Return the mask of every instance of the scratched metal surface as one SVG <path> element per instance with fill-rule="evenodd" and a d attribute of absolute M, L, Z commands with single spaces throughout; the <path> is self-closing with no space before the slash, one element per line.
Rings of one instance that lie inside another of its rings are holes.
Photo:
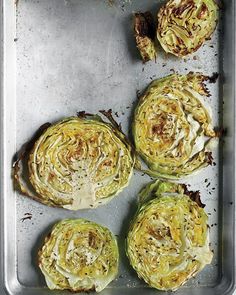
<path fill-rule="evenodd" d="M 10 137 L 8 145 L 8 160 L 40 125 L 46 122 L 54 122 L 64 117 L 73 115 L 81 109 L 95 114 L 101 109 L 111 109 L 118 114 L 117 121 L 121 123 L 124 131 L 128 134 L 133 109 L 137 101 L 136 92 L 144 90 L 151 80 L 165 76 L 173 72 L 184 73 L 191 71 L 199 71 L 211 76 L 214 72 L 225 73 L 226 79 L 228 72 L 224 69 L 222 47 L 220 40 L 228 34 L 222 34 L 222 21 L 210 41 L 206 42 L 201 49 L 191 56 L 181 60 L 171 56 L 166 56 L 160 48 L 156 62 L 142 64 L 135 46 L 132 29 L 132 12 L 139 10 L 143 11 L 150 10 L 155 13 L 164 1 L 155 0 L 137 1 L 114 1 L 110 6 L 111 1 L 79 0 L 20 0 L 17 5 L 15 18 L 16 22 L 14 46 L 16 63 L 15 74 L 15 90 L 11 98 L 5 99 L 6 111 L 11 109 L 11 126 L 7 129 L 5 141 Z M 146 286 L 143 281 L 139 280 L 127 261 L 124 251 L 124 239 L 127 233 L 128 225 L 135 211 L 137 193 L 151 179 L 135 171 L 130 184 L 127 188 L 108 204 L 95 210 L 84 210 L 75 212 L 47 207 L 12 191 L 11 185 L 8 184 L 9 202 L 5 200 L 5 213 L 12 216 L 4 245 L 8 250 L 5 257 L 12 254 L 5 272 L 13 271 L 15 275 L 6 274 L 7 287 L 14 294 L 47 294 L 44 280 L 36 264 L 37 250 L 44 236 L 55 222 L 63 218 L 83 217 L 108 226 L 118 238 L 121 253 L 120 270 L 118 277 L 103 294 L 132 294 L 142 289 L 142 295 L 155 293 Z M 226 294 L 222 282 L 227 285 L 231 281 L 229 267 L 225 270 L 224 251 L 224 240 L 232 239 L 234 224 L 232 218 L 227 221 L 225 215 L 233 216 L 234 200 L 234 192 L 233 188 L 226 194 L 224 181 L 234 182 L 233 158 L 228 162 L 221 156 L 231 154 L 230 148 L 233 141 L 232 127 L 234 110 L 232 81 L 223 84 L 222 74 L 215 84 L 208 85 L 212 96 L 207 99 L 212 108 L 215 126 L 221 126 L 222 118 L 226 118 L 224 124 L 232 133 L 225 141 L 224 150 L 221 144 L 214 152 L 214 165 L 203 170 L 197 175 L 184 180 L 194 190 L 200 190 L 203 202 L 209 215 L 211 247 L 214 251 L 214 258 L 212 264 L 208 266 L 195 278 L 190 280 L 177 294 Z M 9 231 L 14 236 L 12 249 L 9 241 Z M 223 99 L 229 97 L 227 102 L 223 113 Z M 28 214 L 32 215 L 31 219 L 21 220 Z M 233 72 L 233 63 L 230 68 Z"/>

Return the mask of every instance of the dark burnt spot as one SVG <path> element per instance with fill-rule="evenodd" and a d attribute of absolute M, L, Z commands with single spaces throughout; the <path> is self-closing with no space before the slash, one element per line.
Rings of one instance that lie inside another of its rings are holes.
<path fill-rule="evenodd" d="M 199 12 L 197 16 L 198 19 L 203 19 L 207 17 L 209 13 L 208 9 L 205 3 L 203 3 Z"/>
<path fill-rule="evenodd" d="M 162 232 L 159 230 L 155 231 L 154 229 L 150 229 L 149 232 L 149 234 L 153 237 L 158 240 L 162 240 L 163 238 Z"/>
<path fill-rule="evenodd" d="M 170 228 L 168 227 L 160 229 L 159 228 L 157 229 L 150 228 L 149 230 L 149 234 L 153 237 L 158 240 L 161 240 L 165 238 L 166 237 L 171 237 L 171 235 Z"/>
<path fill-rule="evenodd" d="M 206 162 L 210 165 L 214 164 L 213 163 L 213 161 L 212 152 L 207 152 L 205 153 L 206 157 Z"/>
<path fill-rule="evenodd" d="M 201 47 L 203 42 L 201 40 L 198 45 L 194 48 L 193 47 L 193 52 L 195 52 Z"/>
<path fill-rule="evenodd" d="M 85 118 L 89 116 L 93 116 L 93 114 L 88 113 L 84 111 L 79 111 L 78 113 L 77 111 L 77 116 L 80 118 Z"/>
<path fill-rule="evenodd" d="M 219 73 L 215 72 L 211 75 L 213 76 L 209 76 L 208 79 L 209 83 L 216 83 L 217 80 L 219 76 Z"/>
<path fill-rule="evenodd" d="M 80 288 L 75 290 L 71 289 L 65 289 L 67 290 L 71 293 L 75 293 L 74 294 L 79 292 L 83 292 L 87 294 L 89 294 L 95 291 L 96 291 L 95 285 L 90 288 L 85 289 L 87 288 Z"/>
<path fill-rule="evenodd" d="M 204 82 L 205 81 L 209 78 L 207 77 L 205 78 L 201 78 L 203 79 L 201 83 L 200 84 L 202 89 L 205 93 L 207 97 L 210 97 L 211 95 L 209 90 Z"/>
<path fill-rule="evenodd" d="M 206 205 L 201 202 L 200 195 L 200 191 L 189 191 L 187 187 L 187 185 L 183 184 L 182 186 L 184 190 L 184 194 L 190 197 L 191 200 L 197 203 L 199 207 L 204 208 Z"/>
<path fill-rule="evenodd" d="M 177 54 L 180 53 L 181 49 L 177 44 L 176 46 L 173 50 L 173 52 Z"/>
<path fill-rule="evenodd" d="M 49 181 L 52 181 L 55 177 L 56 175 L 52 172 L 50 172 L 48 178 Z"/>
<path fill-rule="evenodd" d="M 102 164 L 107 167 L 108 167 L 112 165 L 112 161 L 111 160 L 107 160 Z"/>
<path fill-rule="evenodd" d="M 152 129 L 152 133 L 155 135 L 163 135 L 164 126 L 164 122 L 160 123 L 162 124 L 157 125 L 153 125 Z"/>
<path fill-rule="evenodd" d="M 52 235 L 51 231 L 45 238 L 44 241 L 44 243 L 46 243 L 51 239 Z"/>
<path fill-rule="evenodd" d="M 179 6 L 180 7 L 173 8 L 173 14 L 175 14 L 175 16 L 181 16 L 184 11 L 185 13 L 185 10 L 194 8 L 195 4 L 193 0 L 188 0 L 190 1 L 186 1 L 188 2 L 184 4 Z"/>
<path fill-rule="evenodd" d="M 95 248 L 96 246 L 96 237 L 93 232 L 89 232 L 88 243 L 91 248 Z"/>
<path fill-rule="evenodd" d="M 180 45 L 184 45 L 184 42 L 180 37 L 176 36 L 178 44 Z M 177 46 L 178 46 L 178 45 L 177 44 Z"/>
<path fill-rule="evenodd" d="M 98 111 L 105 116 L 111 123 L 113 127 L 117 129 L 121 132 L 122 132 L 121 124 L 118 124 L 114 118 L 113 117 L 112 113 L 112 109 L 107 110 L 109 111 L 103 110 Z"/>
<path fill-rule="evenodd" d="M 219 128 L 215 127 L 214 129 L 215 133 L 215 136 L 220 138 L 224 136 L 226 136 L 227 132 L 227 129 L 222 127 L 217 127 Z"/>
<path fill-rule="evenodd" d="M 152 14 L 148 11 L 144 13 L 139 12 L 134 14 L 134 29 L 136 34 L 141 37 L 147 37 L 153 40 L 154 40 L 155 36 L 155 29 L 154 20 Z"/>

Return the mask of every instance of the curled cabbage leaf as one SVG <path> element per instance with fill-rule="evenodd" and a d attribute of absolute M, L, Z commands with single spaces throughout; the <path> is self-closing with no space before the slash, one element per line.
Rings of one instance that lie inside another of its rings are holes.
<path fill-rule="evenodd" d="M 188 280 L 194 276 L 203 269 L 206 265 L 212 262 L 213 254 L 209 247 L 209 233 L 207 223 L 208 218 L 203 208 L 198 205 L 194 200 L 194 192 L 190 192 L 192 198 L 185 194 L 186 188 L 184 185 L 166 182 L 157 181 L 148 185 L 140 194 L 140 206 L 138 211 L 131 224 L 128 234 L 126 251 L 131 264 L 137 273 L 139 277 L 152 287 L 161 290 L 176 290 Z"/>
<path fill-rule="evenodd" d="M 198 73 L 190 73 L 187 75 L 179 75 L 175 74 L 152 82 L 145 93 L 140 99 L 135 111 L 133 126 L 133 133 L 136 149 L 147 164 L 149 168 L 146 172 L 155 177 L 173 178 L 173 179 L 188 175 L 195 171 L 212 163 L 211 150 L 217 142 L 215 132 L 212 125 L 211 110 L 203 100 L 203 97 L 209 95 L 204 82 L 208 78 Z"/>
<path fill-rule="evenodd" d="M 161 45 L 166 52 L 173 54 L 179 57 L 183 57 L 194 52 L 211 36 L 215 29 L 218 21 L 218 6 L 214 0 L 170 0 L 161 8 L 158 14 L 158 18 L 157 37 Z"/>
<path fill-rule="evenodd" d="M 155 37 L 155 27 L 153 18 L 151 13 L 147 12 L 143 13 L 139 12 L 134 14 L 134 28 L 135 36 L 137 47 L 144 62 L 146 62 L 155 58 L 156 56 L 155 41 L 154 43 Z"/>
<path fill-rule="evenodd" d="M 45 277 L 47 285 L 50 289 L 58 289 L 62 290 L 67 289 L 73 291 L 93 291 L 100 292 L 115 278 L 118 272 L 118 266 L 119 254 L 116 240 L 112 234 L 107 228 L 90 221 L 82 219 L 67 219 L 56 224 L 53 228 L 51 233 L 45 239 L 43 247 L 39 251 L 39 266 Z"/>
<path fill-rule="evenodd" d="M 74 210 L 89 208 L 93 208 L 106 203 L 119 193 L 123 188 L 127 186 L 132 175 L 134 163 L 133 153 L 131 148 L 123 133 L 111 124 L 105 122 L 98 116 L 83 116 L 79 117 L 71 117 L 50 126 L 41 134 L 34 144 L 29 153 L 28 162 L 28 170 L 30 183 L 38 195 L 28 194 L 24 184 L 19 176 L 19 162 L 15 166 L 15 177 L 18 183 L 22 192 L 44 204 Z"/>

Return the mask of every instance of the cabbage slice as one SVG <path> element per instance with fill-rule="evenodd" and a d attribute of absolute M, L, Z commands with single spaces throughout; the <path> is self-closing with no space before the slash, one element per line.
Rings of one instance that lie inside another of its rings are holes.
<path fill-rule="evenodd" d="M 218 13 L 219 8 L 214 0 L 170 0 L 159 10 L 157 18 L 158 20 L 157 33 L 157 37 L 161 45 L 165 51 L 179 57 L 183 57 L 192 53 L 199 49 L 205 41 L 210 38 L 216 27 L 219 18 Z"/>
<path fill-rule="evenodd" d="M 204 83 L 208 78 L 200 73 L 190 73 L 187 75 L 182 75 L 174 74 L 152 82 L 144 94 L 140 99 L 136 108 L 133 123 L 133 134 L 137 153 L 143 158 L 149 168 L 146 172 L 155 177 L 160 177 L 177 179 L 190 174 L 212 163 L 212 148 L 217 142 L 217 135 L 212 125 L 211 110 L 204 98 L 210 95 Z"/>
<path fill-rule="evenodd" d="M 118 272 L 118 266 L 119 254 L 116 239 L 108 229 L 94 222 L 83 219 L 67 219 L 55 224 L 49 236 L 45 238 L 44 245 L 39 251 L 39 266 L 45 278 L 47 285 L 50 289 L 58 289 L 62 290 L 67 289 L 73 291 L 93 291 L 100 292 L 115 278 Z"/>
<path fill-rule="evenodd" d="M 159 181 L 159 180 L 146 186 L 140 194 L 140 206 L 130 226 L 127 238 L 127 255 L 133 268 L 135 269 L 139 277 L 152 287 L 161 290 L 176 290 L 203 269 L 206 265 L 212 262 L 213 254 L 209 247 L 209 235 L 207 223 L 208 218 L 201 203 L 199 203 L 199 193 L 188 192 L 185 185 Z"/>
<path fill-rule="evenodd" d="M 57 207 L 62 207 L 71 210 L 75 210 L 87 208 L 95 208 L 108 202 L 128 185 L 132 175 L 134 163 L 134 156 L 132 148 L 124 134 L 120 130 L 117 125 L 108 123 L 102 120 L 99 116 L 85 115 L 78 117 L 70 117 L 48 127 L 37 139 L 30 150 L 28 155 L 24 155 L 28 163 L 28 169 L 27 173 L 23 173 L 23 166 L 20 170 L 20 158 L 15 164 L 15 178 L 19 185 L 22 192 L 31 197 L 45 204 Z M 34 190 L 33 192 L 28 190 L 26 185 L 23 181 L 24 175 L 29 175 L 31 186 Z"/>

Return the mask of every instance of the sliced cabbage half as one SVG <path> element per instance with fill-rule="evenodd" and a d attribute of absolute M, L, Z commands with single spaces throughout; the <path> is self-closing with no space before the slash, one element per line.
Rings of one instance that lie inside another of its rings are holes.
<path fill-rule="evenodd" d="M 166 52 L 173 54 L 179 57 L 183 57 L 194 52 L 211 36 L 215 29 L 218 21 L 218 6 L 214 0 L 170 0 L 159 10 L 158 17 L 157 37 L 161 45 Z"/>
<path fill-rule="evenodd" d="M 185 185 L 157 181 L 148 185 L 140 194 L 140 206 L 138 211 L 131 224 L 127 238 L 127 246 L 126 251 L 131 264 L 136 271 L 139 277 L 152 287 L 161 290 L 176 290 L 203 269 L 206 265 L 211 263 L 213 257 L 213 253 L 209 247 L 209 236 L 207 222 L 208 218 L 204 210 L 201 205 L 194 201 L 195 196 L 199 201 L 199 192 L 187 192 Z"/>
<path fill-rule="evenodd" d="M 212 163 L 211 149 L 217 144 L 216 134 L 212 125 L 211 110 L 203 98 L 209 94 L 204 82 L 208 78 L 198 73 L 191 73 L 187 75 L 179 75 L 175 74 L 152 82 L 145 93 L 140 99 L 135 111 L 133 126 L 133 133 L 136 149 L 147 164 L 149 168 L 146 172 L 155 177 L 173 178 L 173 179 L 188 175 L 199 169 Z"/>
<path fill-rule="evenodd" d="M 39 266 L 46 279 L 47 286 L 51 289 L 58 289 L 62 290 L 66 289 L 79 292 L 84 291 L 93 291 L 100 292 L 115 278 L 118 272 L 118 266 L 119 254 L 116 239 L 108 229 L 102 226 L 90 221 L 82 219 L 68 219 L 57 223 L 53 228 L 51 233 L 45 239 L 43 247 L 39 251 Z"/>
<path fill-rule="evenodd" d="M 71 117 L 57 123 L 47 128 L 38 138 L 30 152 L 28 162 L 29 178 L 32 185 L 37 194 L 36 197 L 28 193 L 19 175 L 19 162 L 15 166 L 15 177 L 19 184 L 22 192 L 45 204 L 58 207 L 74 210 L 88 208 L 93 208 L 106 203 L 110 200 L 127 186 L 132 175 L 134 163 L 134 156 L 131 148 L 123 133 L 111 124 L 105 122 L 98 116 L 83 116 L 79 117 Z"/>

